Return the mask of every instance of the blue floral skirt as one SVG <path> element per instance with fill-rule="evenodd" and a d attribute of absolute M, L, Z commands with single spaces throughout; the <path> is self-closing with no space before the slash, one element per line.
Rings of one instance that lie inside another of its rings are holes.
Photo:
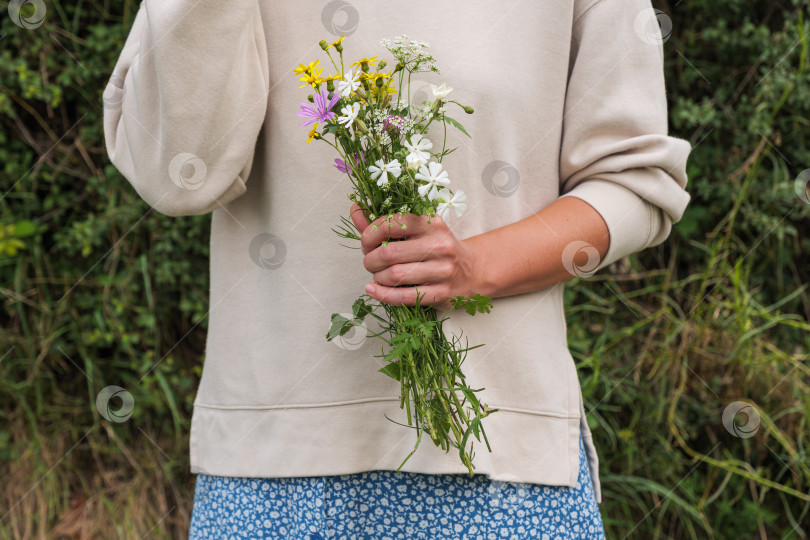
<path fill-rule="evenodd" d="M 439 475 L 381 470 L 335 476 L 279 478 L 237 478 L 197 474 L 189 539 L 223 539 L 241 538 L 315 540 L 328 539 L 517 539 L 536 538 L 545 540 L 568 539 L 604 539 L 605 535 L 599 510 L 595 498 L 583 445 L 580 438 L 580 472 L 576 488 L 489 480 L 485 475 L 448 474 Z"/>

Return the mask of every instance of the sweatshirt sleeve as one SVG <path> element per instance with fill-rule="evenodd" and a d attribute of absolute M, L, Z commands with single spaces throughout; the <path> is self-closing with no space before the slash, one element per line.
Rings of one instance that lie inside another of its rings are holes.
<path fill-rule="evenodd" d="M 104 94 L 104 130 L 106 147 L 111 161 L 150 206 L 169 216 L 206 214 L 244 194 L 258 136 L 265 117 L 269 84 L 269 69 L 265 38 L 257 0 L 143 0 Z"/>
<path fill-rule="evenodd" d="M 662 243 L 669 236 L 672 224 L 680 220 L 691 198 L 685 189 L 687 181 L 686 162 L 692 147 L 688 141 L 668 136 L 668 125 L 661 32 L 649 0 L 593 0 L 577 3 L 572 38 L 560 160 L 560 196 L 575 196 L 590 204 L 604 219 L 610 234 L 609 249 L 593 273 L 625 256 Z"/>

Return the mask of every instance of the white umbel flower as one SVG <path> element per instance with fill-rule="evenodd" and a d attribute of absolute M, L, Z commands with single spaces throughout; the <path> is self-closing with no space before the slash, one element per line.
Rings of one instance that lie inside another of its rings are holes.
<path fill-rule="evenodd" d="M 450 180 L 447 172 L 442 170 L 442 164 L 437 162 L 432 162 L 425 166 L 421 166 L 415 178 L 421 180 L 428 182 L 428 183 L 418 187 L 419 196 L 425 197 L 426 193 L 429 200 L 433 200 L 436 198 L 439 186 L 449 186 Z"/>
<path fill-rule="evenodd" d="M 347 98 L 355 91 L 358 89 L 361 83 L 359 81 L 360 71 L 351 70 L 346 74 L 344 74 L 344 78 L 338 82 L 338 91 L 342 97 Z"/>
<path fill-rule="evenodd" d="M 348 107 L 344 107 L 341 111 L 342 115 L 338 117 L 338 123 L 344 125 L 348 128 L 354 121 L 357 117 L 359 113 L 361 106 L 359 102 L 355 102 Z"/>
<path fill-rule="evenodd" d="M 406 162 L 410 168 L 414 168 L 426 164 L 430 158 L 430 154 L 426 151 L 432 149 L 433 145 L 431 141 L 426 138 L 424 138 L 422 134 L 414 134 L 409 142 L 405 140 L 404 145 L 409 152 L 406 158 Z"/>
<path fill-rule="evenodd" d="M 445 220 L 450 209 L 453 209 L 457 217 L 461 217 L 467 207 L 466 200 L 466 196 L 462 190 L 455 191 L 457 192 L 451 195 L 450 191 L 446 188 L 443 188 L 438 191 L 436 198 L 442 201 L 437 206 L 436 212 Z"/>
<path fill-rule="evenodd" d="M 388 183 L 388 173 L 392 174 L 397 179 L 401 173 L 401 163 L 397 160 L 393 160 L 388 163 L 384 163 L 383 159 L 378 159 L 375 164 L 368 167 L 372 178 L 377 180 L 377 185 L 381 187 Z"/>

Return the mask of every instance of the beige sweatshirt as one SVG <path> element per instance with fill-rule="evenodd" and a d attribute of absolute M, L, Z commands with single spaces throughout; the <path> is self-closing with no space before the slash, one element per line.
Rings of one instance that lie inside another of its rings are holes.
<path fill-rule="evenodd" d="M 319 59 L 326 75 L 335 72 L 317 42 L 344 34 L 346 65 L 368 55 L 393 60 L 378 41 L 403 34 L 429 43 L 442 74 L 420 73 L 411 80 L 411 101 L 427 100 L 426 84 L 448 84 L 455 99 L 476 109 L 471 117 L 450 105 L 447 113 L 463 123 L 473 138 L 448 129 L 447 146 L 459 148 L 443 159 L 453 190 L 464 189 L 469 207 L 460 219 L 451 212 L 446 221 L 460 240 L 522 220 L 562 196 L 576 196 L 592 205 L 608 224 L 611 246 L 596 271 L 624 256 L 664 242 L 689 203 L 685 165 L 691 148 L 689 142 L 668 136 L 661 35 L 649 0 L 501 1 L 468 0 L 399 2 L 323 0 L 144 0 L 105 93 L 104 127 L 109 158 L 150 206 L 170 217 L 212 213 L 210 316 L 205 363 L 192 418 L 190 441 L 191 472 L 228 476 L 277 477 L 342 474 L 398 467 L 415 442 L 415 433 L 384 418 L 406 423 L 405 411 L 399 408 L 399 383 L 378 372 L 383 341 L 356 330 L 341 342 L 326 342 L 331 313 L 347 313 L 372 276 L 364 269 L 362 251 L 346 248 L 333 230 L 350 211 L 349 182 L 334 167 L 335 150 L 322 142 L 305 143 L 308 128 L 299 126 L 298 103 L 307 98 L 292 68 Z M 463 367 L 471 388 L 482 388 L 481 400 L 501 410 L 484 420 L 493 451 L 476 445 L 476 471 L 494 480 L 574 486 L 578 475 L 578 438 L 582 433 L 599 501 L 598 458 L 586 423 L 576 368 L 567 346 L 562 283 L 535 292 L 494 299 L 491 313 L 469 316 L 463 309 L 447 313 L 444 331 L 485 346 L 469 351 Z M 426 439 L 402 470 L 425 473 L 466 473 L 456 452 L 445 453 Z M 443 133 L 438 129 L 429 135 L 440 144 Z M 378 330 L 369 316 L 369 333 Z"/>

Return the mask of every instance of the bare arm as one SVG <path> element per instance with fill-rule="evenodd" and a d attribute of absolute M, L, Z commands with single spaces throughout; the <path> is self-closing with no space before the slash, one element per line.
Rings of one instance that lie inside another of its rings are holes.
<path fill-rule="evenodd" d="M 610 240 L 607 226 L 599 213 L 587 203 L 575 197 L 564 197 L 558 199 L 535 214 L 511 224 L 461 241 L 472 255 L 473 267 L 470 288 L 473 292 L 492 298 L 514 295 L 546 288 L 580 274 L 592 271 L 596 265 L 595 256 L 600 262 L 607 252 Z"/>

